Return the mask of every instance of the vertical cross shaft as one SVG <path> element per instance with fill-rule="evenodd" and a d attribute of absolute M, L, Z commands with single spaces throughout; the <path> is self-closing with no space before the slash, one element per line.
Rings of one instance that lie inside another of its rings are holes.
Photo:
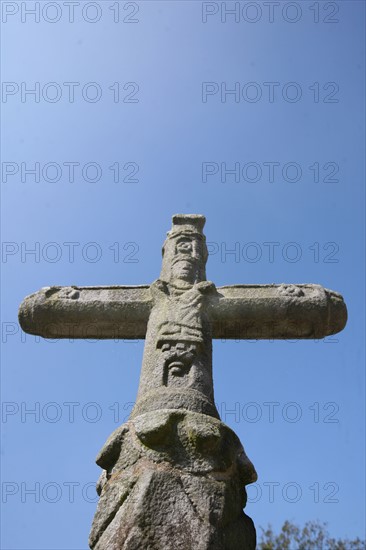
<path fill-rule="evenodd" d="M 220 421 L 214 402 L 212 374 L 212 336 L 207 311 L 207 299 L 216 292 L 214 284 L 206 281 L 205 268 L 207 249 L 202 231 L 205 220 L 203 216 L 189 215 L 173 216 L 173 226 L 163 246 L 163 263 L 160 279 L 151 285 L 153 306 L 148 323 L 138 397 L 130 419 L 111 436 L 97 458 L 97 463 L 105 470 L 98 484 L 100 499 L 90 538 L 91 547 L 95 550 L 175 549 L 190 550 L 255 550 L 255 530 L 251 519 L 242 512 L 246 502 L 245 485 L 256 480 L 256 472 L 233 431 Z"/>

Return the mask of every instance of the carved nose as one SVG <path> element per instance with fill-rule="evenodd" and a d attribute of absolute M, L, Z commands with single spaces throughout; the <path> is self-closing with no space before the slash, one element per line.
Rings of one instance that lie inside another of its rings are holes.
<path fill-rule="evenodd" d="M 174 375 L 183 375 L 186 370 L 186 364 L 181 361 L 174 361 L 168 365 L 170 372 Z"/>
<path fill-rule="evenodd" d="M 175 361 L 176 362 L 186 363 L 191 361 L 194 355 L 189 351 L 185 350 L 179 351 L 180 350 L 175 350 L 174 352 L 170 354 L 167 358 L 167 362 L 170 364 Z"/>

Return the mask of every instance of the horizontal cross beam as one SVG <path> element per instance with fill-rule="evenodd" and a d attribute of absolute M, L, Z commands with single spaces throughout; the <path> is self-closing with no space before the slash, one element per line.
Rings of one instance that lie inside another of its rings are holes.
<path fill-rule="evenodd" d="M 347 322 L 347 309 L 341 295 L 316 284 L 282 285 L 271 285 L 236 285 L 219 287 L 207 297 L 207 311 L 211 325 L 212 337 L 216 339 L 299 339 L 322 338 L 341 331 Z M 153 305 L 153 298 L 148 284 L 139 286 L 47 287 L 25 298 L 20 307 L 19 314 L 20 325 L 25 332 L 48 338 L 145 339 L 147 324 Z"/>

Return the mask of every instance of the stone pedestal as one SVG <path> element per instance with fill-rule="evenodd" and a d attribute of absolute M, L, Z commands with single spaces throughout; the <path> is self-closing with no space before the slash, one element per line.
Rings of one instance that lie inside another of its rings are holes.
<path fill-rule="evenodd" d="M 186 410 L 163 409 L 158 411 L 137 416 L 116 430 L 108 440 L 97 459 L 97 463 L 105 469 L 98 483 L 100 498 L 90 537 L 90 546 L 95 550 L 161 550 L 254 550 L 256 537 L 253 522 L 243 511 L 246 501 L 245 485 L 256 480 L 256 473 L 236 435 L 231 429 L 219 420 L 204 414 L 190 412 Z"/>

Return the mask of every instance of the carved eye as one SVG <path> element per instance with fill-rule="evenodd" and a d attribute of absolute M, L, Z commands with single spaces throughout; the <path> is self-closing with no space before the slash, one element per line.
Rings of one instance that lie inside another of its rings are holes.
<path fill-rule="evenodd" d="M 192 243 L 189 241 L 183 241 L 177 244 L 177 248 L 178 252 L 191 252 L 192 250 Z"/>

